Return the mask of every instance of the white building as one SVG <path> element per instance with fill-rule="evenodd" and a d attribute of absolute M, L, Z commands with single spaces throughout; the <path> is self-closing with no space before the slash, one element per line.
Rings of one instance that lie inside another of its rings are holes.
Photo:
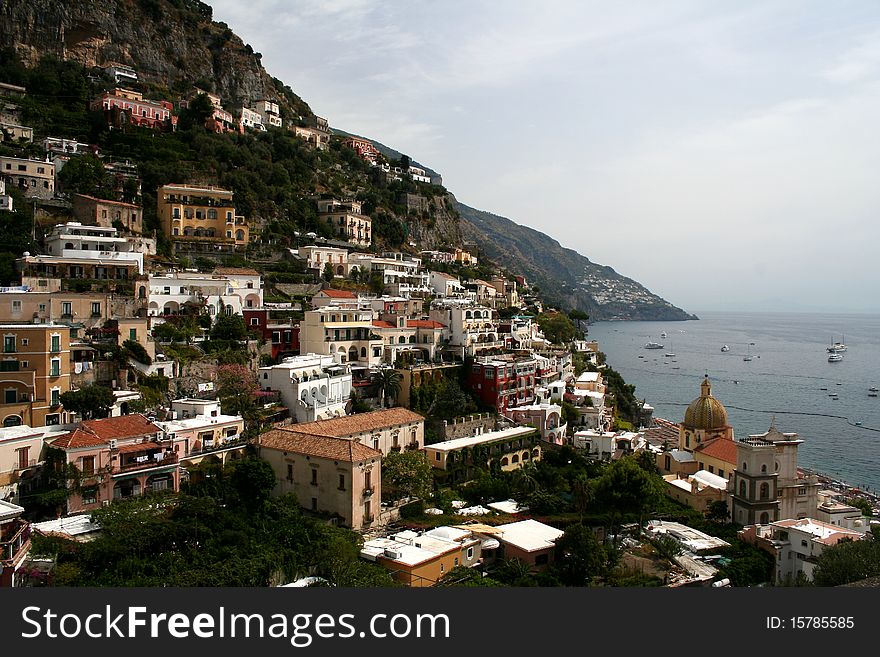
<path fill-rule="evenodd" d="M 242 108 L 241 112 L 240 121 L 242 128 L 262 131 L 266 131 L 266 128 L 263 123 L 263 116 L 258 112 L 248 108 Z"/>
<path fill-rule="evenodd" d="M 437 297 L 459 297 L 465 294 L 466 292 L 459 279 L 443 272 L 435 271 L 431 271 L 429 277 L 429 284 Z"/>
<path fill-rule="evenodd" d="M 430 284 L 430 275 L 422 270 L 422 263 L 420 259 L 412 258 L 400 253 L 378 255 L 366 253 L 354 253 L 349 256 L 350 267 L 353 271 L 356 268 L 368 271 L 381 273 L 383 284 L 390 293 L 408 298 L 413 295 L 425 296 L 433 293 L 433 289 Z"/>
<path fill-rule="evenodd" d="M 53 257 L 98 260 L 111 263 L 122 262 L 137 262 L 138 272 L 143 273 L 143 238 L 119 237 L 117 229 L 112 227 L 86 226 L 79 222 L 66 222 L 68 223 L 55 226 L 45 241 L 48 254 Z"/>
<path fill-rule="evenodd" d="M 241 314 L 243 308 L 260 308 L 263 304 L 263 293 L 261 276 L 256 270 L 232 268 L 218 268 L 213 273 L 183 272 L 173 272 L 148 276 L 148 316 L 155 316 L 179 314 L 185 305 L 193 305 L 200 308 L 204 307 L 211 316 L 222 314 Z"/>
<path fill-rule="evenodd" d="M 346 364 L 337 364 L 332 355 L 309 354 L 286 358 L 280 364 L 260 368 L 258 372 L 258 380 L 262 390 L 269 391 L 278 391 L 284 404 L 298 423 L 303 423 L 346 415 L 346 405 L 351 398 L 352 386 L 352 378 L 350 366 Z"/>
<path fill-rule="evenodd" d="M 291 249 L 291 254 L 305 262 L 307 268 L 316 270 L 322 274 L 328 262 L 333 269 L 335 276 L 347 276 L 353 267 L 349 261 L 349 254 L 347 250 L 339 248 L 314 245 L 316 246 L 302 246 L 295 250 Z"/>
<path fill-rule="evenodd" d="M 216 448 L 239 439 L 243 428 L 243 418 L 239 415 L 224 415 L 221 410 L 219 401 L 184 398 L 172 401 L 172 413 L 174 419 L 154 423 L 163 430 L 163 439 L 181 446 L 181 457 L 200 450 Z"/>
<path fill-rule="evenodd" d="M 418 167 L 410 166 L 408 172 L 413 181 L 427 183 L 431 183 L 431 178 L 426 175 L 425 169 Z"/>
<path fill-rule="evenodd" d="M 267 99 L 260 99 L 250 108 L 261 117 L 261 124 L 265 126 L 282 127 L 282 120 L 280 115 L 279 106 L 277 102 Z"/>
<path fill-rule="evenodd" d="M 6 188 L 5 181 L 0 177 L 0 210 L 10 212 L 14 211 L 13 208 L 13 201 L 12 197 L 6 194 Z"/>
<path fill-rule="evenodd" d="M 430 319 L 445 325 L 450 346 L 457 348 L 463 357 L 474 356 L 480 352 L 491 349 L 502 349 L 505 345 L 499 333 L 499 326 L 493 310 L 464 300 L 443 300 L 433 303 L 430 312 Z"/>
<path fill-rule="evenodd" d="M 89 143 L 81 142 L 72 139 L 53 137 L 47 137 L 43 139 L 42 146 L 47 153 L 74 154 L 80 154 L 86 152 L 93 152 L 97 153 L 97 148 Z M 62 168 L 59 162 L 58 169 Z"/>
<path fill-rule="evenodd" d="M 133 67 L 126 65 L 117 63 L 113 63 L 103 68 L 105 72 L 114 79 L 114 84 L 125 83 L 138 83 L 138 76 L 136 71 Z"/>

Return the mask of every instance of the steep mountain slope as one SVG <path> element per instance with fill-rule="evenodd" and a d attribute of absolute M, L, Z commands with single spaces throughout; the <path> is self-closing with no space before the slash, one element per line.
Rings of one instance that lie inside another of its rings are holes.
<path fill-rule="evenodd" d="M 46 55 L 77 62 L 88 68 L 104 66 L 116 62 L 134 67 L 142 81 L 159 93 L 170 91 L 188 91 L 193 83 L 219 94 L 227 108 L 236 108 L 264 96 L 281 96 L 285 118 L 313 115 L 308 105 L 280 82 L 267 74 L 260 63 L 261 55 L 235 35 L 225 23 L 213 22 L 211 7 L 197 0 L 78 0 L 71 2 L 56 0 L 4 0 L 0 5 L 0 47 L 13 49 L 24 64 L 33 65 Z"/>
<path fill-rule="evenodd" d="M 619 274 L 612 268 L 595 263 L 571 249 L 563 247 L 554 239 L 534 229 L 517 224 L 507 218 L 476 209 L 456 201 L 456 205 L 461 217 L 460 225 L 464 238 L 479 245 L 491 259 L 511 269 L 522 273 L 540 288 L 542 296 L 564 308 L 578 308 L 588 313 L 593 320 L 612 319 L 643 320 L 685 320 L 696 318 L 657 296 L 635 281 Z"/>

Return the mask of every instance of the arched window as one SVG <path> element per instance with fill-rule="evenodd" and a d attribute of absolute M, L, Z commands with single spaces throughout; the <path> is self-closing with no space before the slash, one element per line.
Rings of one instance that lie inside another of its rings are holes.
<path fill-rule="evenodd" d="M 500 463 L 502 467 L 508 465 L 508 458 L 503 456 L 500 462 Z"/>
<path fill-rule="evenodd" d="M 350 347 L 348 355 L 349 361 L 356 361 L 358 358 L 358 353 L 356 348 L 354 347 Z"/>
<path fill-rule="evenodd" d="M 764 473 L 768 472 L 767 471 L 767 467 L 766 464 L 762 464 L 761 468 L 761 472 Z"/>
<path fill-rule="evenodd" d="M 17 415 L 10 415 L 5 418 L 3 422 L 3 426 L 6 427 L 20 426 L 22 423 L 22 418 Z"/>
<path fill-rule="evenodd" d="M 400 344 L 404 344 L 406 343 L 406 339 L 405 336 L 402 335 L 398 337 L 398 343 Z"/>
<path fill-rule="evenodd" d="M 511 463 L 514 464 L 519 463 L 519 456 L 517 455 L 513 455 L 511 458 Z"/>
<path fill-rule="evenodd" d="M 747 486 L 745 481 L 741 479 L 739 487 L 739 493 L 741 497 L 746 497 L 747 493 Z"/>
<path fill-rule="evenodd" d="M 747 466 L 746 462 L 743 462 L 742 465 L 742 469 L 743 471 L 747 471 Z"/>
<path fill-rule="evenodd" d="M 769 523 L 769 515 L 767 512 L 763 512 L 760 516 L 760 524 L 765 525 Z"/>
<path fill-rule="evenodd" d="M 769 499 L 769 494 L 770 488 L 768 483 L 765 482 L 760 484 L 760 499 L 764 500 Z"/>
<path fill-rule="evenodd" d="M 365 347 L 362 347 L 360 351 L 360 354 L 361 358 L 366 358 L 367 356 L 367 351 Z"/>

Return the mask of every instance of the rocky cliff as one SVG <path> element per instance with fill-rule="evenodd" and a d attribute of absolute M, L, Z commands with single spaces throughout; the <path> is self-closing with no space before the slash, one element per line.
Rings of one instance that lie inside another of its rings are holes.
<path fill-rule="evenodd" d="M 79 0 L 68 2 L 57 0 L 4 0 L 0 5 L 0 48 L 13 48 L 25 64 L 32 65 L 47 55 L 78 62 L 89 68 L 119 63 L 135 67 L 142 83 L 159 91 L 185 92 L 195 83 L 220 95 L 226 108 L 238 108 L 264 96 L 278 97 L 288 118 L 312 115 L 310 108 L 288 88 L 267 74 L 260 63 L 261 55 L 246 44 L 225 24 L 212 21 L 212 9 L 198 0 Z"/>

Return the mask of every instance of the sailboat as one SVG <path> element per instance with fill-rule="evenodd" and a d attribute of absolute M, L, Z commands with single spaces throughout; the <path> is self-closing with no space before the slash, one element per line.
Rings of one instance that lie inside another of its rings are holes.
<path fill-rule="evenodd" d="M 832 342 L 831 346 L 827 347 L 827 352 L 833 354 L 838 354 L 847 351 L 847 347 L 844 341 L 844 336 L 842 335 L 841 341 L 837 342 Z"/>
<path fill-rule="evenodd" d="M 744 361 L 748 362 L 752 361 L 752 356 L 750 352 L 750 346 L 748 347 L 748 351 L 747 353 L 743 358 Z"/>

